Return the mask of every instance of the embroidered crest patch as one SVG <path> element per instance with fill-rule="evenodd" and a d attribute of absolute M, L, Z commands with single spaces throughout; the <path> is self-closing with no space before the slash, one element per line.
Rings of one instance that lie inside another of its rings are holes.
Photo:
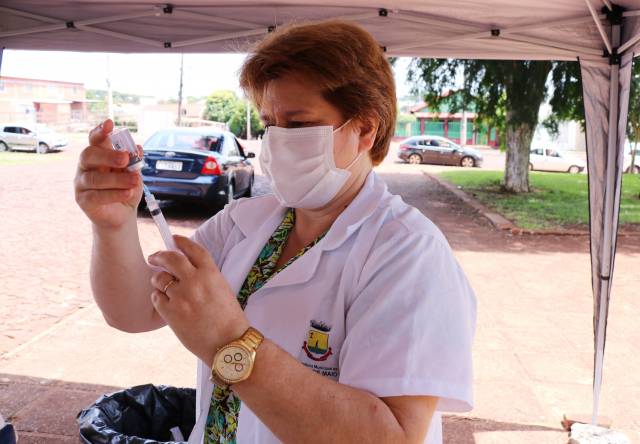
<path fill-rule="evenodd" d="M 310 327 L 308 334 L 307 341 L 304 341 L 303 348 L 309 358 L 315 361 L 323 361 L 332 355 L 332 349 L 329 344 L 329 334 L 331 327 L 320 321 L 312 320 L 310 323 Z"/>

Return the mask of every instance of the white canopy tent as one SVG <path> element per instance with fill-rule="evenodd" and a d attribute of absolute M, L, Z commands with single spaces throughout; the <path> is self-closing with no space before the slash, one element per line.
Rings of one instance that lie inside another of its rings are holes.
<path fill-rule="evenodd" d="M 632 59 L 640 51 L 640 0 L 566 0 L 381 0 L 376 4 L 363 0 L 273 0 L 266 2 L 255 0 L 177 0 L 169 4 L 159 4 L 151 0 L 110 1 L 106 0 L 0 0 L 0 66 L 2 58 L 1 49 L 176 53 L 197 52 L 247 52 L 250 45 L 278 26 L 292 21 L 340 18 L 355 21 L 369 30 L 389 55 L 415 57 L 578 61 L 581 65 L 586 121 L 591 243 L 592 282 L 594 301 L 594 334 L 595 342 L 593 423 L 597 420 L 609 300 L 614 264 L 618 222 L 623 152 L 627 119 Z"/>

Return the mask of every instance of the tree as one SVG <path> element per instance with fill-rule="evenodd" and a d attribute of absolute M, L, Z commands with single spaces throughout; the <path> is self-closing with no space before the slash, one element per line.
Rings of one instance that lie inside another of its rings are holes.
<path fill-rule="evenodd" d="M 480 120 L 484 120 L 501 129 L 507 154 L 506 159 L 504 182 L 504 190 L 511 192 L 526 192 L 530 191 L 528 174 L 530 146 L 538 121 L 538 115 L 540 106 L 547 96 L 547 78 L 553 67 L 552 61 L 501 61 L 442 59 L 414 59 L 409 66 L 408 79 L 412 84 L 414 91 L 423 93 L 426 102 L 437 110 L 441 104 L 447 104 L 451 111 L 460 111 L 474 107 Z M 459 89 L 459 76 L 463 73 L 462 86 Z"/>
<path fill-rule="evenodd" d="M 581 123 L 583 130 L 585 129 L 585 120 L 580 69 L 578 63 L 566 62 L 558 63 L 552 77 L 552 87 L 558 92 L 550 102 L 554 111 L 552 115 L 543 123 L 553 133 L 557 133 L 557 126 L 560 121 L 574 120 Z M 631 164 L 628 171 L 633 174 L 636 170 L 637 144 L 640 140 L 640 64 L 634 59 L 632 67 L 627 128 L 626 136 L 633 145 L 631 160 Z"/>
<path fill-rule="evenodd" d="M 235 106 L 230 120 L 227 122 L 230 130 L 232 132 L 238 137 L 242 138 L 246 138 L 247 132 L 246 124 L 247 118 L 247 101 L 238 101 Z M 256 137 L 264 132 L 264 128 L 258 114 L 257 110 L 252 105 L 251 110 L 251 130 L 252 136 Z"/>
<path fill-rule="evenodd" d="M 231 119 L 238 103 L 240 101 L 234 92 L 225 90 L 226 91 L 215 91 L 207 98 L 204 112 L 203 113 L 203 118 L 207 120 L 228 123 Z"/>
<path fill-rule="evenodd" d="M 239 99 L 233 91 L 216 91 L 207 98 L 203 118 L 209 120 L 226 123 L 232 133 L 239 137 L 246 138 L 247 101 Z M 252 106 L 251 113 L 251 127 L 253 135 L 258 135 L 265 131 L 261 122 L 257 111 Z"/>
<path fill-rule="evenodd" d="M 629 173 L 634 174 L 637 170 L 637 166 L 638 142 L 640 142 L 640 64 L 634 59 L 632 70 L 632 75 L 630 92 L 628 121 L 627 130 L 627 136 L 633 147 L 631 155 L 631 162 L 629 168 Z"/>

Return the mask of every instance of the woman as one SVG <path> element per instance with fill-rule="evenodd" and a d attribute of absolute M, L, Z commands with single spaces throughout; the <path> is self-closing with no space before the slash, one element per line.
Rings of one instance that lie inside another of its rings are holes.
<path fill-rule="evenodd" d="M 141 177 L 123 170 L 124 156 L 110 149 L 106 137 L 112 128 L 111 120 L 91 132 L 89 145 L 81 155 L 76 182 L 76 200 L 93 223 L 94 239 L 91 280 L 95 298 L 109 325 L 127 332 L 150 331 L 168 324 L 183 344 L 199 358 L 197 420 L 190 443 L 360 442 L 393 443 L 441 443 L 441 410 L 467 411 L 472 405 L 471 345 L 475 328 L 475 298 L 444 237 L 425 216 L 390 193 L 371 169 L 385 158 L 395 126 L 396 100 L 392 70 L 374 38 L 357 25 L 336 21 L 286 27 L 269 34 L 246 59 L 240 75 L 241 86 L 256 105 L 267 128 L 260 156 L 262 168 L 272 184 L 273 194 L 235 201 L 199 227 L 191 238 L 174 236 L 180 252 L 160 251 L 144 260 L 137 233 L 136 208 L 141 196 Z"/>

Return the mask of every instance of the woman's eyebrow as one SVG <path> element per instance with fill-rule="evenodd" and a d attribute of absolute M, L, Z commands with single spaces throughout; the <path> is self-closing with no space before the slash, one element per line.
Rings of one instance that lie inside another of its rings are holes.
<path fill-rule="evenodd" d="M 312 111 L 304 109 L 299 109 L 301 110 L 296 110 L 284 111 L 283 116 L 287 118 L 291 118 L 295 116 L 301 116 L 308 115 L 312 114 Z M 263 121 L 267 121 L 270 116 L 264 113 L 260 113 L 260 117 Z"/>

